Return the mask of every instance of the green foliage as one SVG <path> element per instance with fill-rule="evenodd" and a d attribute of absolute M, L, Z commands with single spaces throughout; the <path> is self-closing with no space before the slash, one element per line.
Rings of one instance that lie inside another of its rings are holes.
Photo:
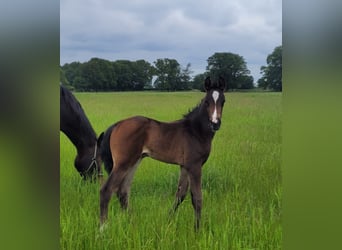
<path fill-rule="evenodd" d="M 66 79 L 76 90 L 83 91 L 113 91 L 117 90 L 121 91 L 126 90 L 142 90 L 146 87 L 150 86 L 153 73 L 153 68 L 150 63 L 149 63 L 144 60 L 132 61 L 124 60 L 120 60 L 113 62 L 106 60 L 97 58 L 93 58 L 85 63 L 74 62 L 70 64 L 66 64 L 62 66 L 63 71 Z"/>
<path fill-rule="evenodd" d="M 81 84 L 83 90 L 96 90 L 94 91 L 115 89 L 115 85 L 116 79 L 113 66 L 109 61 L 97 58 L 92 58 L 91 60 L 83 64 L 81 68 L 81 79 L 83 80 L 83 84 Z"/>
<path fill-rule="evenodd" d="M 205 73 L 202 74 L 199 74 L 195 75 L 192 81 L 192 86 L 191 84 L 192 89 L 197 89 L 203 91 L 205 91 L 204 88 L 203 82 L 204 83 L 207 76 L 207 74 Z"/>
<path fill-rule="evenodd" d="M 144 60 L 131 61 L 127 60 L 118 60 L 113 62 L 106 60 L 97 58 L 93 58 L 85 63 L 74 62 L 70 64 L 64 64 L 61 68 L 61 80 L 65 83 L 69 83 L 74 88 L 79 91 L 125 91 L 129 90 L 134 91 L 155 88 L 159 90 L 175 91 L 178 90 L 187 90 L 191 88 L 191 79 L 190 75 L 192 72 L 190 69 L 191 65 L 189 64 L 183 69 L 176 59 L 158 59 L 155 63 L 155 67 L 148 62 Z M 154 86 L 152 86 L 152 76 L 158 76 Z"/>
<path fill-rule="evenodd" d="M 191 65 L 189 62 L 184 69 L 176 59 L 165 58 L 156 60 L 153 65 L 144 60 L 131 61 L 125 60 L 110 61 L 97 58 L 93 58 L 87 62 L 83 63 L 77 62 L 67 63 L 62 66 L 61 75 L 61 79 L 62 83 L 70 86 L 79 91 L 134 91 L 148 89 L 153 89 L 171 91 L 198 89 L 203 91 L 203 82 L 205 77 L 209 75 L 216 79 L 221 75 L 226 81 L 227 85 L 227 89 L 250 89 L 254 88 L 254 80 L 247 67 L 245 59 L 240 55 L 228 52 L 216 52 L 207 59 L 208 64 L 205 72 L 195 76 L 191 79 Z M 278 91 L 282 90 L 281 73 L 281 46 L 278 46 L 272 54 L 267 57 L 268 66 L 260 67 L 264 77 L 258 80 L 258 86 L 264 89 L 270 89 Z M 156 80 L 152 87 L 152 77 L 155 76 Z"/>
<path fill-rule="evenodd" d="M 66 79 L 66 80 L 69 84 L 77 89 L 76 86 L 75 82 L 79 82 L 80 81 L 76 79 L 79 78 L 80 78 L 81 72 L 81 65 L 83 65 L 79 62 L 73 62 L 69 64 L 69 63 L 64 64 L 61 68 L 63 72 Z"/>
<path fill-rule="evenodd" d="M 154 67 L 148 62 L 144 60 L 138 60 L 133 63 L 133 68 L 132 73 L 133 77 L 133 84 L 134 82 L 133 90 L 142 90 L 146 88 L 149 89 L 152 87 L 151 84 L 152 77 L 154 73 Z"/>
<path fill-rule="evenodd" d="M 181 70 L 180 79 L 180 83 L 181 83 L 179 91 L 180 90 L 187 90 L 191 89 L 191 79 L 190 74 L 193 73 L 190 69 L 191 65 L 189 62 L 185 68 Z"/>
<path fill-rule="evenodd" d="M 165 90 L 169 91 L 184 90 L 190 89 L 190 65 L 189 63 L 183 71 L 180 65 L 175 59 L 164 58 L 166 59 L 158 59 L 154 62 L 155 66 L 155 72 L 157 76 L 155 83 L 155 88 L 159 90 Z"/>
<path fill-rule="evenodd" d="M 282 249 L 282 228 L 281 223 L 282 209 L 281 160 L 281 93 L 227 93 L 221 128 L 214 138 L 210 157 L 203 167 L 202 183 L 203 205 L 201 227 L 199 233 L 195 234 L 193 230 L 194 215 L 189 194 L 174 216 L 169 217 L 177 186 L 179 167 L 147 158 L 142 161 L 133 180 L 128 214 L 122 211 L 115 195 L 110 202 L 108 224 L 102 234 L 99 229 L 99 183 L 83 182 L 73 166 L 76 150 L 64 134 L 60 133 L 60 249 Z M 85 110 L 97 134 L 105 130 L 110 124 L 133 115 L 144 115 L 163 121 L 170 121 L 178 119 L 191 108 L 196 105 L 203 96 L 201 92 L 178 92 L 174 93 L 142 92 L 126 93 L 76 93 L 77 98 Z"/>
<path fill-rule="evenodd" d="M 208 62 L 207 71 L 208 69 L 208 74 L 218 79 L 219 76 L 222 76 L 226 81 L 227 85 L 227 89 L 249 89 L 254 87 L 253 82 L 253 77 L 249 75 L 251 73 L 247 68 L 246 62 L 243 57 L 237 54 L 225 52 L 218 53 L 218 52 L 213 55 L 209 57 L 207 61 Z"/>
<path fill-rule="evenodd" d="M 266 61 L 267 61 L 267 66 L 262 66 L 260 70 L 263 75 L 258 81 L 258 87 L 260 87 L 264 89 L 268 89 L 276 91 L 282 91 L 282 46 L 277 46 L 271 54 L 269 54 Z"/>
<path fill-rule="evenodd" d="M 62 68 L 60 66 L 60 83 L 66 87 L 70 90 L 73 90 L 74 89 L 73 86 L 71 86 L 69 82 L 65 76 L 65 74 Z"/>

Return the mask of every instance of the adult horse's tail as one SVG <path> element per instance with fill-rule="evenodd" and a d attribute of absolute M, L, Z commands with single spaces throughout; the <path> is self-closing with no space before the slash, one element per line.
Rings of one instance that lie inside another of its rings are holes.
<path fill-rule="evenodd" d="M 112 157 L 110 149 L 110 137 L 113 129 L 116 124 L 115 124 L 110 127 L 104 132 L 102 132 L 98 139 L 97 144 L 99 145 L 101 158 L 104 164 L 105 169 L 108 174 L 112 171 L 113 163 Z"/>

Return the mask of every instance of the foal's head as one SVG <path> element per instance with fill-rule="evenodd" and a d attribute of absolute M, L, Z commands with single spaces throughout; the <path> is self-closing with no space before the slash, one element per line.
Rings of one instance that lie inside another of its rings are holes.
<path fill-rule="evenodd" d="M 219 82 L 211 82 L 210 77 L 207 77 L 204 84 L 204 87 L 206 91 L 206 95 L 204 99 L 203 100 L 204 105 L 208 114 L 211 130 L 216 131 L 220 128 L 221 122 L 222 113 L 225 100 L 224 92 L 225 88 L 225 82 L 223 78 L 221 76 L 218 81 Z"/>

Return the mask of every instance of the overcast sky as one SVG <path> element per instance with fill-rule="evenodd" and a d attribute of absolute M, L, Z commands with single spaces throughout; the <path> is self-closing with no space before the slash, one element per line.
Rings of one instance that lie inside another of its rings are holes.
<path fill-rule="evenodd" d="M 75 61 L 84 62 L 94 57 L 115 61 L 121 59 L 133 60 L 144 59 L 152 63 L 159 58 L 168 58 L 175 59 L 184 67 L 190 62 L 193 75 L 205 72 L 207 64 L 207 59 L 216 52 L 231 52 L 243 56 L 255 82 L 260 78 L 260 67 L 266 64 L 266 56 L 272 52 L 275 47 L 282 44 L 282 0 L 276 0 L 127 0 L 123 1 L 113 0 L 60 0 L 60 61 L 61 65 Z"/>

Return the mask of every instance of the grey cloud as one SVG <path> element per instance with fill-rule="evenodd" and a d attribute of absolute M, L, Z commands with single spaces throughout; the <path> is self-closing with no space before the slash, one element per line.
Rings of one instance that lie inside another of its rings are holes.
<path fill-rule="evenodd" d="M 240 54 L 245 58 L 255 80 L 259 77 L 260 66 L 265 65 L 267 55 L 277 46 L 281 44 L 281 0 L 272 0 L 248 1 L 244 0 L 226 1 L 222 0 L 202 1 L 182 1 L 136 0 L 132 1 L 86 0 L 61 0 L 61 63 L 76 61 L 85 61 L 95 56 L 110 60 L 123 59 L 132 60 L 145 59 L 152 62 L 159 58 L 171 57 L 176 59 L 185 66 L 189 61 L 195 73 L 202 73 L 205 69 L 207 58 L 217 51 L 227 51 Z"/>

